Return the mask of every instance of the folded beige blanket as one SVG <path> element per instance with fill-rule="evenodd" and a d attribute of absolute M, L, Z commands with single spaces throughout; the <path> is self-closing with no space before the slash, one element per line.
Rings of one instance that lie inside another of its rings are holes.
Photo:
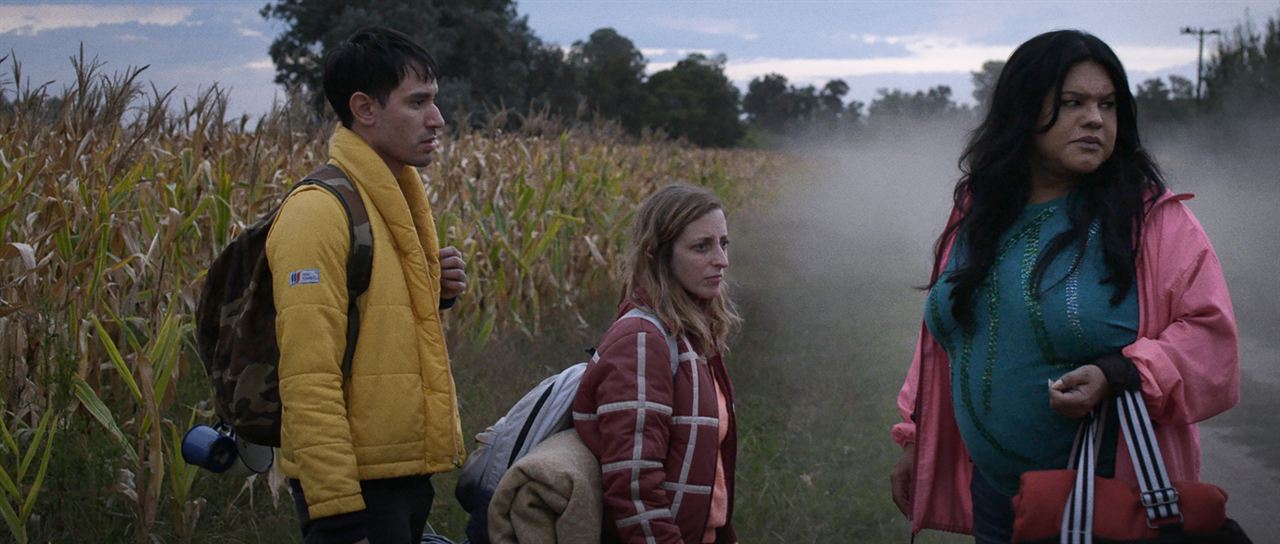
<path fill-rule="evenodd" d="M 571 428 L 551 436 L 514 464 L 504 475 L 496 489 L 489 508 L 489 531 L 493 544 L 574 544 L 599 543 L 601 538 L 602 506 L 600 468 L 597 460 Z"/>

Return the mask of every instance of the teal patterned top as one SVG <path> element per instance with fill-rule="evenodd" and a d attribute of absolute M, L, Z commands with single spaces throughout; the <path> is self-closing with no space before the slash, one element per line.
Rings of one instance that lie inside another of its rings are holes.
<path fill-rule="evenodd" d="M 1130 289 L 1126 298 L 1114 307 L 1109 302 L 1114 289 L 1101 281 L 1108 276 L 1096 224 L 1091 229 L 1081 264 L 1072 270 L 1077 252 L 1072 246 L 1055 256 L 1042 280 L 1038 297 L 1031 292 L 1032 271 L 1052 238 L 1070 227 L 1066 198 L 1026 206 L 1015 224 L 1001 237 L 996 262 L 988 279 L 974 296 L 974 326 L 964 331 L 953 318 L 951 296 L 954 285 L 946 282 L 966 252 L 962 240 L 955 245 L 942 276 L 930 292 L 926 304 L 926 323 L 931 333 L 944 348 L 950 361 L 951 385 L 957 423 L 968 452 L 981 473 L 994 487 L 1010 495 L 1015 494 L 1022 471 L 1065 468 L 1079 422 L 1054 413 L 1048 401 L 1048 382 L 1103 355 L 1116 352 L 1136 340 L 1138 321 L 1137 289 Z M 1107 423 L 1099 466 L 1100 474 L 1113 474 L 1117 423 L 1113 415 Z"/>

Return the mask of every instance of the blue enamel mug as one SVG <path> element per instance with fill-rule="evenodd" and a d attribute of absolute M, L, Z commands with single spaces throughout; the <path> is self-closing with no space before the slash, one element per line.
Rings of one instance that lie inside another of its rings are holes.
<path fill-rule="evenodd" d="M 223 473 L 235 463 L 237 456 L 236 440 L 229 429 L 220 425 L 216 428 L 203 424 L 198 424 L 187 431 L 182 440 L 181 449 L 183 458 L 187 463 L 201 467 L 214 473 Z"/>

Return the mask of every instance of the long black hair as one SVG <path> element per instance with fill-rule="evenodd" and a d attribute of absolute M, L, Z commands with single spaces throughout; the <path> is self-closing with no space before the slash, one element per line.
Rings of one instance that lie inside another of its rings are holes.
<path fill-rule="evenodd" d="M 1033 290 L 1038 295 L 1045 270 L 1054 257 L 1074 244 L 1077 250 L 1073 268 L 1080 264 L 1091 224 L 1097 221 L 1108 277 L 1104 280 L 1114 288 L 1109 302 L 1114 305 L 1122 301 L 1134 284 L 1136 249 L 1147 202 L 1153 202 L 1166 188 L 1157 164 L 1141 146 L 1136 119 L 1136 106 L 1123 66 L 1112 50 L 1096 36 L 1077 30 L 1061 30 L 1041 34 L 1025 42 L 1013 52 L 998 78 L 988 113 L 972 135 L 960 159 L 961 177 L 954 188 L 954 203 L 962 217 L 945 230 L 935 246 L 935 278 L 945 265 L 941 259 L 951 237 L 960 236 L 966 247 L 965 259 L 947 281 L 955 284 L 952 294 L 953 316 L 966 327 L 972 323 L 974 296 L 995 263 L 1000 235 L 1015 223 L 1029 196 L 1035 133 L 1045 133 L 1058 121 L 1063 83 L 1071 67 L 1091 60 L 1105 69 L 1116 91 L 1117 134 L 1113 154 L 1095 171 L 1082 177 L 1068 201 L 1069 229 L 1055 236 L 1037 262 L 1033 276 Z M 1052 115 L 1045 125 L 1039 123 L 1046 95 L 1052 98 Z"/>

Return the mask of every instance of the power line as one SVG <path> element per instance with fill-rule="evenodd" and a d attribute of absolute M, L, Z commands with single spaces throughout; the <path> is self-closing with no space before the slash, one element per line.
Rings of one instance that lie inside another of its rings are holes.
<path fill-rule="evenodd" d="M 1181 29 L 1181 34 L 1188 35 L 1198 35 L 1199 47 L 1197 67 L 1196 98 L 1197 102 L 1201 101 L 1202 97 L 1203 69 L 1203 59 L 1204 39 L 1205 35 L 1220 35 L 1221 31 L 1217 29 L 1206 29 L 1202 27 L 1192 27 L 1188 26 Z"/>

